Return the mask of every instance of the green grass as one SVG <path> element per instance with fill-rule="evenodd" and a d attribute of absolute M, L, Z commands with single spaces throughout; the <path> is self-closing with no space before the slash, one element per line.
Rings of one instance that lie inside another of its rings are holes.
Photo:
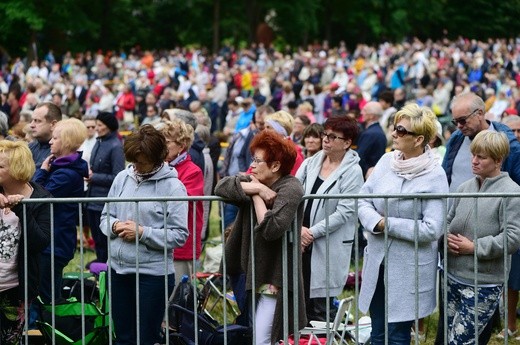
<path fill-rule="evenodd" d="M 90 249 L 84 249 L 83 252 L 83 256 L 80 251 L 79 246 L 77 250 L 74 257 L 64 269 L 64 273 L 71 272 L 78 272 L 83 271 L 87 272 L 88 270 L 85 269 L 85 265 L 96 258 L 96 255 L 94 251 Z M 81 261 L 82 255 L 83 257 L 83 261 Z"/>

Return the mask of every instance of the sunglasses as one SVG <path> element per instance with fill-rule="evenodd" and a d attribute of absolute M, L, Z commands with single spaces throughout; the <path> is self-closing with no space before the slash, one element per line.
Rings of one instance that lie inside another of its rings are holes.
<path fill-rule="evenodd" d="M 457 126 L 459 124 L 462 126 L 464 126 L 467 122 L 468 119 L 476 113 L 479 109 L 476 109 L 469 114 L 468 115 L 457 118 L 453 118 L 453 120 L 451 121 L 453 125 Z"/>
<path fill-rule="evenodd" d="M 403 136 L 408 134 L 411 135 L 416 135 L 416 133 L 414 132 L 408 131 L 404 126 L 400 125 L 394 127 L 394 131 L 395 131 L 398 137 L 403 137 Z"/>

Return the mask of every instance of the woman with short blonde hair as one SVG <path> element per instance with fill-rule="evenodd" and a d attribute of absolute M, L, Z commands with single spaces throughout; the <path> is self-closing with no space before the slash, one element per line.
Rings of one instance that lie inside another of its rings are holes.
<path fill-rule="evenodd" d="M 447 217 L 448 232 L 447 237 L 448 256 L 445 261 L 448 274 L 447 285 L 448 344 L 472 343 L 477 330 L 482 331 L 490 321 L 499 304 L 509 264 L 503 263 L 510 260 L 510 255 L 516 252 L 520 246 L 520 219 L 517 214 L 520 207 L 520 198 L 500 198 L 455 198 Z M 512 180 L 507 172 L 501 171 L 502 164 L 509 153 L 509 141 L 507 135 L 503 132 L 484 130 L 476 135 L 470 146 L 472 173 L 476 176 L 458 186 L 457 193 L 520 193 L 520 187 Z M 509 337 L 513 337 L 512 331 L 508 329 Z M 512 328 L 516 325 L 508 324 L 508 328 Z M 472 296 L 478 296 L 477 300 Z"/>
<path fill-rule="evenodd" d="M 363 282 L 359 297 L 359 309 L 364 313 L 369 311 L 372 319 L 371 342 L 375 344 L 384 344 L 387 336 L 388 343 L 411 344 L 410 330 L 415 318 L 423 318 L 433 313 L 436 307 L 436 297 L 437 253 L 438 239 L 443 235 L 443 199 L 428 199 L 418 202 L 411 199 L 391 198 L 387 200 L 379 198 L 364 198 L 359 201 L 359 219 L 364 228 L 367 240 L 364 257 Z M 446 175 L 437 158 L 427 144 L 436 134 L 436 116 L 430 109 L 413 104 L 407 104 L 395 116 L 394 129 L 391 133 L 394 151 L 383 155 L 361 189 L 361 194 L 377 194 L 448 193 L 449 189 Z M 419 257 L 419 270 L 414 260 Z M 417 305 L 413 296 L 419 296 Z"/>
<path fill-rule="evenodd" d="M 50 203 L 29 203 L 22 205 L 21 200 L 32 198 L 40 199 L 53 197 L 37 183 L 29 182 L 35 170 L 35 166 L 31 153 L 26 142 L 1 140 L 0 145 L 0 217 L 2 224 L 2 231 L 0 238 L 2 249 L 0 256 L 2 263 L 2 273 L 0 277 L 0 344 L 20 344 L 26 316 L 25 311 L 26 303 L 30 304 L 37 295 L 40 278 L 40 255 L 42 251 L 50 242 Z M 26 300 L 25 290 L 28 294 Z"/>
<path fill-rule="evenodd" d="M 58 121 L 55 127 L 50 142 L 50 154 L 43 162 L 40 168 L 36 171 L 33 180 L 41 185 L 55 197 L 60 198 L 77 198 L 84 197 L 84 179 L 89 176 L 88 165 L 78 150 L 87 136 L 87 130 L 83 122 L 74 118 Z M 58 203 L 53 207 L 54 217 L 54 249 L 48 246 L 41 255 L 40 263 L 41 271 L 40 294 L 45 303 L 49 303 L 52 298 L 52 283 L 51 272 L 54 272 L 54 291 L 56 300 L 61 297 L 62 276 L 64 268 L 74 256 L 77 242 L 77 231 L 76 226 L 79 222 L 79 211 L 77 203 Z M 51 258 L 53 252 L 54 265 L 53 267 Z"/>
<path fill-rule="evenodd" d="M 71 118 L 57 122 L 54 130 L 59 129 L 63 149 L 70 152 L 77 151 L 83 143 L 87 137 L 87 129 L 85 125 L 81 120 L 74 118 Z"/>

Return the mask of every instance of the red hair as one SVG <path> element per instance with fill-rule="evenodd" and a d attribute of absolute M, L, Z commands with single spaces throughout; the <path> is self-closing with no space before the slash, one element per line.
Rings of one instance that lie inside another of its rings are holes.
<path fill-rule="evenodd" d="M 264 159 L 267 163 L 269 167 L 277 160 L 280 164 L 280 170 L 281 176 L 289 175 L 296 161 L 297 152 L 293 142 L 287 139 L 275 132 L 270 130 L 262 131 L 254 137 L 250 145 L 250 150 L 252 154 L 259 149 L 264 151 Z"/>

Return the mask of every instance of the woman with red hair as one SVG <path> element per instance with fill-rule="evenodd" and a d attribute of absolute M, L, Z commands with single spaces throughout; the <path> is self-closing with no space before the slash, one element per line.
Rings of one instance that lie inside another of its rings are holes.
<path fill-rule="evenodd" d="M 283 237 L 293 229 L 297 232 L 293 235 L 295 246 L 287 247 L 287 261 L 288 277 L 293 277 L 293 269 L 301 266 L 301 249 L 299 243 L 301 224 L 303 212 L 301 201 L 303 190 L 300 182 L 290 173 L 296 159 L 297 153 L 293 143 L 273 131 L 263 131 L 252 139 L 250 148 L 253 158 L 251 165 L 251 175 L 226 177 L 217 184 L 215 193 L 239 207 L 239 212 L 232 230 L 225 245 L 227 273 L 235 277 L 245 275 L 245 289 L 249 298 L 255 292 L 257 305 L 255 315 L 256 335 L 255 344 L 272 344 L 283 337 L 283 323 L 282 304 L 283 290 L 287 288 L 288 294 L 289 311 L 299 307 L 299 328 L 306 326 L 305 308 L 303 303 L 293 306 L 293 293 L 303 296 L 302 285 L 293 286 L 293 280 L 289 278 L 288 286 L 284 287 L 282 269 L 283 250 L 282 245 Z M 299 263 L 293 262 L 293 253 L 296 249 Z M 292 227 L 295 216 L 299 223 L 296 227 Z M 254 257 L 251 252 L 251 236 L 254 247 Z M 293 326 L 292 315 L 289 315 L 289 325 Z M 298 275 L 301 283 L 302 277 L 300 268 Z M 249 219 L 252 214 L 253 222 Z M 254 259 L 254 272 L 252 268 Z"/>

